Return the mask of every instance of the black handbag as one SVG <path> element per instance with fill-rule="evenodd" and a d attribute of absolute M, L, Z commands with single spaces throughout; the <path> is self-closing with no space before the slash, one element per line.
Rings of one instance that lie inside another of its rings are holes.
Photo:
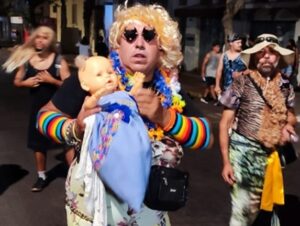
<path fill-rule="evenodd" d="M 144 204 L 151 209 L 163 211 L 174 211 L 184 206 L 187 200 L 187 194 L 189 174 L 178 169 L 173 168 L 169 168 L 162 166 L 155 165 L 151 167 L 149 180 L 144 201 Z"/>
<path fill-rule="evenodd" d="M 277 149 L 278 151 L 281 164 L 283 167 L 297 160 L 298 156 L 298 152 L 295 149 L 292 143 L 290 142 L 288 142 L 281 146 L 278 146 Z"/>

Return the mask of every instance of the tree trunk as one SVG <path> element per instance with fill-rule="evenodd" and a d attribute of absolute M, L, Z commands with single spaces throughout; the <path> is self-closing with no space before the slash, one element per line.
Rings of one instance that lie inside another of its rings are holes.
<path fill-rule="evenodd" d="M 106 38 L 107 34 L 105 34 L 105 28 L 104 19 L 105 9 L 104 5 L 99 5 L 95 7 L 94 14 L 94 18 L 97 18 L 94 21 L 94 45 L 95 47 L 98 39 L 99 39 L 100 33 L 99 31 L 103 31 L 103 35 L 102 35 L 104 39 Z"/>
<path fill-rule="evenodd" d="M 244 0 L 227 0 L 226 3 L 226 7 L 223 18 L 222 17 L 223 28 L 224 26 L 225 43 L 227 43 L 227 36 L 233 33 L 233 18 L 238 11 L 244 6 Z"/>
<path fill-rule="evenodd" d="M 29 12 L 30 23 L 34 26 L 32 27 L 37 27 L 39 25 L 37 21 L 36 20 L 35 11 L 36 7 L 42 4 L 43 2 L 48 1 L 49 3 L 53 2 L 50 0 L 28 0 Z"/>
<path fill-rule="evenodd" d="M 91 18 L 93 11 L 94 5 L 95 7 L 95 1 L 93 0 L 85 0 L 84 3 L 84 10 L 83 14 L 84 26 L 84 35 L 89 39 L 91 31 L 91 26 L 90 28 L 91 22 Z"/>
<path fill-rule="evenodd" d="M 65 0 L 61 0 L 61 5 L 62 3 L 61 8 L 61 29 L 63 33 L 64 30 L 67 26 L 67 18 L 66 14 L 67 16 L 66 9 L 66 4 Z"/>

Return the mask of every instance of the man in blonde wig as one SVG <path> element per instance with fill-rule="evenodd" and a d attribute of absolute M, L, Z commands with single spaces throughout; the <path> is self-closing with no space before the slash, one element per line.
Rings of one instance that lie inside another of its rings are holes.
<path fill-rule="evenodd" d="M 137 72 L 145 74 L 143 85 L 133 96 L 138 106 L 139 112 L 142 117 L 147 128 L 152 148 L 152 163 L 172 167 L 177 167 L 183 154 L 181 145 L 195 149 L 203 149 L 212 144 L 212 137 L 208 121 L 202 117 L 186 117 L 186 106 L 190 105 L 184 101 L 180 91 L 180 85 L 177 80 L 178 68 L 183 58 L 180 44 L 181 38 L 177 23 L 171 19 L 167 12 L 163 7 L 156 5 L 142 5 L 138 4 L 131 7 L 122 6 L 118 7 L 115 13 L 115 21 L 111 27 L 109 39 L 111 52 L 110 57 L 114 71 L 118 76 L 120 83 L 120 89 L 129 92 L 134 84 L 134 74 Z M 92 177 L 86 167 L 90 158 L 85 158 L 81 151 L 79 161 L 74 161 L 70 169 L 66 184 L 67 195 L 66 202 L 68 225 L 138 225 L 143 226 L 170 225 L 167 212 L 154 210 L 142 205 L 140 211 L 135 212 L 128 204 L 118 198 L 118 194 L 114 194 L 108 189 L 101 187 L 101 180 L 97 177 Z M 71 76 L 48 104 L 41 111 L 41 115 L 62 112 L 68 115 L 74 115 L 70 111 L 78 115 L 76 120 L 68 119 L 64 123 L 74 123 L 74 130 L 70 131 L 67 138 L 62 137 L 60 141 L 65 142 L 73 141 L 81 137 L 84 131 L 83 117 L 101 110 L 96 108 L 87 110 L 83 109 L 79 112 L 78 106 L 82 105 L 86 94 L 81 90 L 74 91 L 74 87 L 78 87 L 78 81 L 77 76 Z M 42 128 L 46 128 L 51 121 L 41 117 L 39 124 Z M 56 133 L 50 133 L 45 129 L 44 134 L 56 140 Z M 77 104 L 77 111 L 73 110 Z"/>
<path fill-rule="evenodd" d="M 181 50 L 181 35 L 178 29 L 178 23 L 171 19 L 167 11 L 163 7 L 156 5 L 151 5 L 147 7 L 141 5 L 137 5 L 127 9 L 120 7 L 116 10 L 115 15 L 116 20 L 113 24 L 110 31 L 109 41 L 111 49 L 118 49 L 122 38 L 126 34 L 132 33 L 131 41 L 134 41 L 135 33 L 133 24 L 135 23 L 146 24 L 145 30 L 143 30 L 143 35 L 150 39 L 152 34 L 151 35 L 151 31 L 154 30 L 157 36 L 159 52 L 159 62 L 161 67 L 170 69 L 175 68 L 180 64 L 183 58 Z M 134 29 L 127 29 L 131 27 Z"/>

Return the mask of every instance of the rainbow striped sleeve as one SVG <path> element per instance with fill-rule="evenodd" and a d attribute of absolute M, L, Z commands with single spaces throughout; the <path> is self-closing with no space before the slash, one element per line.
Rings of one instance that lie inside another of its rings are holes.
<path fill-rule="evenodd" d="M 39 113 L 37 117 L 37 124 L 36 126 L 40 133 L 52 139 L 56 142 L 59 143 L 63 143 L 64 141 L 63 133 L 62 132 L 62 128 L 64 123 L 68 118 L 64 116 L 60 113 L 51 111 L 43 111 Z"/>
<path fill-rule="evenodd" d="M 174 137 L 177 141 L 183 145 L 183 147 L 187 147 L 193 149 L 199 149 L 201 150 L 206 149 L 210 142 L 210 129 L 209 124 L 206 118 L 188 117 L 184 116 L 176 112 L 176 116 L 173 125 L 166 132 Z"/>

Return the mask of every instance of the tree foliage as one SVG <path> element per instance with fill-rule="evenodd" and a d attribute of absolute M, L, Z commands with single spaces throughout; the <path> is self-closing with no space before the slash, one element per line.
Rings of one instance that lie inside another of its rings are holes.
<path fill-rule="evenodd" d="M 9 0 L 2 0 L 0 6 L 0 15 L 6 15 L 9 10 L 11 7 L 11 1 Z"/>
<path fill-rule="evenodd" d="M 34 27 L 37 26 L 37 22 L 35 18 L 35 11 L 36 7 L 37 7 L 45 2 L 48 2 L 49 4 L 56 3 L 56 0 L 27 0 L 27 1 L 29 8 L 29 12 L 30 22 Z"/>

